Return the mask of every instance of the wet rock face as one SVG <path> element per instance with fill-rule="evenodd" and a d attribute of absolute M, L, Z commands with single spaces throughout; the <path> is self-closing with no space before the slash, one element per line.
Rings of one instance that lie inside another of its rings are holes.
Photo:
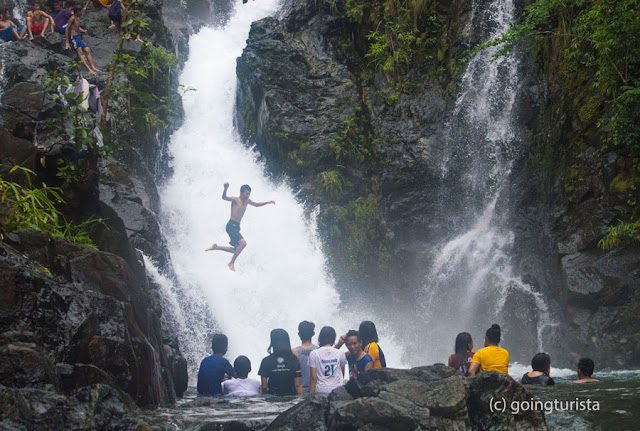
<path fill-rule="evenodd" d="M 359 381 L 350 380 L 345 387 L 337 389 L 327 398 L 320 396 L 310 397 L 283 413 L 271 423 L 267 430 L 356 430 L 360 429 L 383 430 L 420 430 L 443 429 L 447 430 L 468 429 L 501 429 L 542 430 L 546 429 L 543 413 L 507 414 L 491 411 L 489 401 L 493 399 L 504 399 L 507 403 L 532 399 L 531 395 L 508 375 L 494 372 L 484 373 L 472 378 L 465 378 L 455 370 L 440 364 L 428 367 L 421 367 L 408 370 L 384 369 L 369 370 Z"/>
<path fill-rule="evenodd" d="M 175 398 L 169 365 L 163 349 L 158 309 L 154 309 L 144 285 L 123 259 L 118 256 L 67 243 L 59 238 L 50 238 L 38 231 L 23 230 L 10 233 L 2 246 L 7 255 L 0 257 L 3 304 L 0 310 L 0 384 L 10 388 L 38 388 L 68 393 L 88 385 L 99 384 L 108 385 L 128 396 L 136 404 L 147 407 L 171 404 Z"/>

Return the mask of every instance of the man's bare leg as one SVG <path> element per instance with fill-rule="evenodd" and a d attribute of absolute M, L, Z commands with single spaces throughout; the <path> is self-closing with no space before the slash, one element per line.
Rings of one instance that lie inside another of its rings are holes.
<path fill-rule="evenodd" d="M 209 251 L 218 250 L 225 251 L 230 253 L 234 253 L 235 252 L 235 248 L 226 246 L 218 246 L 215 242 L 212 246 L 206 249 L 205 250 L 205 251 Z"/>
<path fill-rule="evenodd" d="M 27 28 L 29 36 L 29 40 L 33 40 L 34 38 L 32 31 L 32 19 L 31 17 L 27 17 Z"/>
<path fill-rule="evenodd" d="M 238 244 L 238 245 L 235 249 L 234 254 L 229 264 L 228 263 L 229 268 L 233 271 L 235 271 L 235 267 L 234 265 L 235 261 L 244 248 L 246 247 L 247 243 L 245 239 L 241 239 Z"/>
<path fill-rule="evenodd" d="M 93 72 L 101 72 L 101 70 L 97 69 L 94 64 L 90 49 L 89 47 L 85 48 L 85 51 L 89 65 L 90 65 Z"/>

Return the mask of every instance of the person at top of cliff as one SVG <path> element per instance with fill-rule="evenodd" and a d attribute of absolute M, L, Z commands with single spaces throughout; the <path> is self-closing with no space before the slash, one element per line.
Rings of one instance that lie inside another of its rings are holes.
<path fill-rule="evenodd" d="M 10 19 L 11 11 L 7 8 L 3 8 L 0 14 L 0 39 L 6 42 L 16 41 L 24 39 L 27 29 L 25 25 L 19 27 Z"/>
<path fill-rule="evenodd" d="M 73 15 L 69 20 L 65 32 L 66 43 L 65 48 L 70 50 L 70 44 L 76 50 L 82 64 L 86 67 L 90 74 L 94 74 L 98 72 L 101 72 L 94 64 L 90 49 L 84 42 L 80 36 L 79 32 L 87 32 L 80 27 L 80 18 L 85 10 L 78 6 L 74 6 L 72 10 Z"/>
<path fill-rule="evenodd" d="M 248 205 L 259 207 L 269 204 L 275 204 L 274 200 L 263 202 L 255 202 L 250 199 L 251 189 L 249 185 L 243 185 L 240 189 L 240 197 L 235 197 L 227 196 L 227 191 L 230 183 L 225 182 L 223 186 L 222 200 L 231 201 L 231 212 L 230 219 L 226 226 L 226 230 L 230 238 L 230 243 L 231 247 L 223 246 L 219 246 L 215 243 L 204 251 L 219 250 L 234 254 L 228 266 L 230 270 L 235 271 L 235 262 L 237 258 L 246 246 L 247 242 L 240 233 L 240 223 Z"/>
<path fill-rule="evenodd" d="M 577 368 L 578 380 L 573 381 L 567 383 L 575 384 L 588 383 L 599 382 L 600 380 L 592 378 L 595 366 L 593 360 L 589 358 L 581 358 L 577 364 Z"/>
<path fill-rule="evenodd" d="M 67 7 L 62 9 L 55 13 L 54 21 L 55 25 L 55 31 L 61 34 L 65 35 L 67 26 L 69 21 L 74 14 L 73 9 L 73 5 L 69 4 Z M 84 12 L 88 6 L 88 5 L 91 0 L 87 0 L 84 6 L 81 10 Z M 80 32 L 87 32 L 80 27 Z M 51 16 L 54 16 L 53 12 Z M 64 38 L 67 40 L 69 38 Z"/>
<path fill-rule="evenodd" d="M 363 343 L 359 335 L 359 331 L 351 330 L 344 335 L 344 343 L 348 350 L 345 354 L 349 367 L 350 378 L 356 379 L 363 373 L 368 370 L 373 368 L 373 360 L 370 355 L 366 354 L 363 349 Z"/>
<path fill-rule="evenodd" d="M 303 388 L 303 392 L 309 392 L 310 380 L 310 367 L 309 363 L 310 353 L 318 348 L 318 346 L 314 345 L 311 340 L 314 335 L 315 324 L 308 321 L 299 322 L 298 329 L 298 334 L 301 341 L 301 345 L 292 349 L 292 353 L 298 358 L 301 368 L 301 380 Z"/>
<path fill-rule="evenodd" d="M 509 351 L 498 346 L 501 339 L 501 329 L 499 325 L 494 324 L 486 331 L 485 342 L 485 347 L 476 351 L 469 366 L 468 375 L 473 376 L 480 371 L 495 371 L 503 373 L 508 373 L 509 357 Z"/>
<path fill-rule="evenodd" d="M 27 14 L 27 27 L 30 41 L 34 39 L 34 34 L 44 36 L 51 23 L 51 33 L 53 33 L 55 24 L 53 19 L 51 16 L 40 9 L 40 5 L 36 0 L 33 4 L 32 9 Z"/>
<path fill-rule="evenodd" d="M 197 390 L 200 396 L 222 395 L 222 383 L 225 378 L 236 377 L 235 371 L 227 359 L 223 357 L 226 353 L 228 348 L 228 338 L 223 334 L 214 334 L 212 338 L 212 347 L 213 355 L 204 358 L 201 362 L 198 373 Z"/>
<path fill-rule="evenodd" d="M 473 341 L 471 335 L 465 331 L 456 335 L 454 350 L 455 353 L 449 356 L 448 361 L 449 366 L 456 369 L 465 375 L 468 375 L 469 366 L 474 355 L 473 348 Z"/>
<path fill-rule="evenodd" d="M 531 384 L 543 386 L 551 386 L 556 384 L 550 376 L 550 356 L 546 353 L 537 353 L 531 361 L 532 371 L 525 373 L 521 379 L 521 384 Z"/>
<path fill-rule="evenodd" d="M 236 374 L 236 378 L 227 380 L 222 382 L 222 389 L 223 395 L 241 397 L 258 395 L 260 394 L 261 384 L 256 380 L 248 378 L 248 375 L 251 370 L 251 361 L 245 356 L 239 356 L 235 359 L 233 368 Z"/>

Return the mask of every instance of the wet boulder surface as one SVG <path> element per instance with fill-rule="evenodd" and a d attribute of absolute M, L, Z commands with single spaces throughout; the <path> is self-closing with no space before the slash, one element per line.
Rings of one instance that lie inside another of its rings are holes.
<path fill-rule="evenodd" d="M 532 395 L 505 373 L 487 372 L 471 378 L 465 378 L 452 368 L 438 364 L 433 366 L 419 367 L 407 370 L 393 369 L 377 369 L 366 372 L 357 380 L 351 380 L 343 387 L 336 389 L 327 397 L 318 395 L 310 397 L 285 412 L 273 421 L 267 429 L 272 431 L 297 430 L 419 430 L 506 430 L 510 429 L 527 430 L 546 430 L 544 415 L 540 412 L 529 412 L 518 414 L 491 409 L 490 402 L 494 400 L 505 400 L 506 404 L 532 399 Z"/>

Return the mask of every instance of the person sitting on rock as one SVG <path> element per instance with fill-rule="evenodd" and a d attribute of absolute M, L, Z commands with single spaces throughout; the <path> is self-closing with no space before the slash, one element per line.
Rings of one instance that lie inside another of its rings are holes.
<path fill-rule="evenodd" d="M 11 12 L 8 8 L 4 8 L 1 13 L 0 20 L 0 39 L 6 42 L 16 41 L 19 40 L 24 39 L 27 29 L 25 25 L 18 27 L 10 18 Z"/>
<path fill-rule="evenodd" d="M 508 373 L 509 357 L 509 352 L 498 346 L 501 338 L 501 329 L 499 325 L 494 324 L 486 331 L 485 342 L 485 347 L 477 351 L 473 356 L 468 372 L 468 376 L 473 376 L 480 371 L 495 371 L 503 373 Z"/>
<path fill-rule="evenodd" d="M 95 67 L 90 49 L 83 41 L 79 34 L 81 32 L 86 32 L 86 30 L 82 29 L 80 23 L 80 18 L 85 10 L 75 5 L 72 10 L 74 15 L 69 19 L 68 24 L 65 30 L 66 45 L 65 48 L 69 50 L 71 44 L 76 51 L 82 63 L 86 67 L 90 74 L 94 74 L 101 71 Z M 86 61 L 85 58 L 85 53 L 86 55 Z"/>
<path fill-rule="evenodd" d="M 573 381 L 567 383 L 576 384 L 599 382 L 600 380 L 592 378 L 595 366 L 593 360 L 589 358 L 581 358 L 577 364 L 577 368 L 578 380 Z"/>
<path fill-rule="evenodd" d="M 222 382 L 222 393 L 226 396 L 236 396 L 241 397 L 259 395 L 261 386 L 259 381 L 252 379 L 248 379 L 248 375 L 251 370 L 251 361 L 245 356 L 238 356 L 234 362 L 234 370 L 237 378 L 228 380 Z"/>
<path fill-rule="evenodd" d="M 348 350 L 345 354 L 349 367 L 350 378 L 357 379 L 359 375 L 360 375 L 366 371 L 373 368 L 373 360 L 370 355 L 366 354 L 362 348 L 363 344 L 358 332 L 354 330 L 349 330 L 340 341 L 345 344 Z"/>
<path fill-rule="evenodd" d="M 348 363 L 344 354 L 337 349 L 333 347 L 336 339 L 336 334 L 335 329 L 329 326 L 325 326 L 321 330 L 318 338 L 318 342 L 321 347 L 311 352 L 309 357 L 310 373 L 310 383 L 309 392 L 312 394 L 316 393 L 321 394 L 329 394 L 335 389 L 343 385 L 345 366 Z"/>
<path fill-rule="evenodd" d="M 531 361 L 532 371 L 524 374 L 521 380 L 521 384 L 531 384 L 545 386 L 551 386 L 556 384 L 550 376 L 550 356 L 546 353 L 537 353 Z"/>
<path fill-rule="evenodd" d="M 309 363 L 310 353 L 318 348 L 318 346 L 314 345 L 311 340 L 314 335 L 315 324 L 308 321 L 299 322 L 298 329 L 298 334 L 301 340 L 301 345 L 293 349 L 292 352 L 299 360 L 301 368 L 301 378 L 304 393 L 308 393 L 310 384 L 310 367 Z"/>
<path fill-rule="evenodd" d="M 301 373 L 300 362 L 292 352 L 289 335 L 284 329 L 272 329 L 270 336 L 271 342 L 268 349 L 269 355 L 262 360 L 258 373 L 261 377 L 261 383 L 262 393 L 281 395 L 291 395 L 302 394 L 303 390 L 301 380 Z"/>
<path fill-rule="evenodd" d="M 458 334 L 455 340 L 454 352 L 448 359 L 448 365 L 451 367 L 456 369 L 465 375 L 468 375 L 469 366 L 474 355 L 473 348 L 473 341 L 471 336 L 468 332 L 463 332 Z"/>
<path fill-rule="evenodd" d="M 213 355 L 207 357 L 203 359 L 200 365 L 198 373 L 197 390 L 199 396 L 210 396 L 222 394 L 222 383 L 225 377 L 235 377 L 236 375 L 233 368 L 227 359 L 223 357 L 226 354 L 228 346 L 228 338 L 223 334 L 215 334 L 212 338 L 212 347 Z"/>
<path fill-rule="evenodd" d="M 51 23 L 51 33 L 55 32 L 54 31 L 55 22 L 51 16 L 40 9 L 40 4 L 35 0 L 31 10 L 27 14 L 27 27 L 30 41 L 34 39 L 34 34 L 44 36 Z"/>

